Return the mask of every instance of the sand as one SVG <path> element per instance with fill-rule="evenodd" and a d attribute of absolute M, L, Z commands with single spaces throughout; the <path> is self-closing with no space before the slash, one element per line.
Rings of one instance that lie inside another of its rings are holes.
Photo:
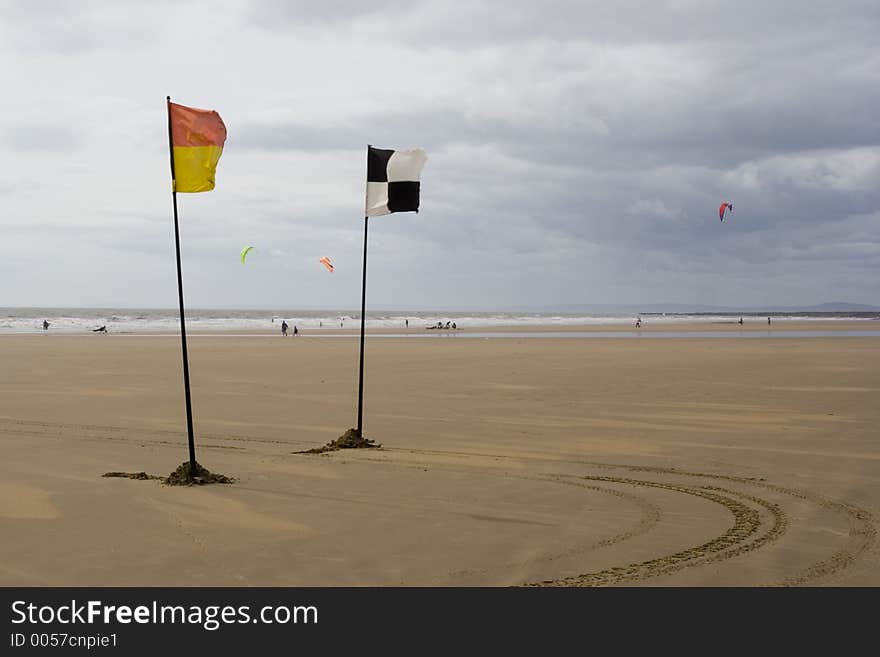
<path fill-rule="evenodd" d="M 639 586 L 880 585 L 877 521 L 880 512 L 880 339 L 860 337 L 768 339 L 689 338 L 661 339 L 467 339 L 466 330 L 452 339 L 377 338 L 367 341 L 364 429 L 383 448 L 300 454 L 336 439 L 356 422 L 358 340 L 350 338 L 216 336 L 191 338 L 189 348 L 198 461 L 208 469 L 236 478 L 233 484 L 171 488 L 160 481 L 101 477 L 106 471 L 167 476 L 187 458 L 179 337 L 66 335 L 0 336 L 0 585 L 149 585 L 379 586 L 612 585 Z M 814 322 L 784 328 L 819 329 Z"/>

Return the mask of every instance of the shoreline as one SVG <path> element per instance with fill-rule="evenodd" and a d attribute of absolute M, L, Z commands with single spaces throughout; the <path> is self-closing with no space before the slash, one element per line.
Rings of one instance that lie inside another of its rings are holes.
<path fill-rule="evenodd" d="M 781 320 L 771 325 L 756 323 L 740 325 L 736 322 L 643 323 L 639 329 L 632 325 L 610 324 L 537 324 L 533 325 L 517 324 L 446 329 L 374 327 L 363 330 L 365 336 L 405 339 L 405 338 L 502 337 L 506 335 L 537 340 L 547 333 L 547 338 L 582 335 L 587 338 L 591 334 L 613 337 L 664 336 L 686 337 L 688 333 L 700 337 L 736 338 L 736 334 L 772 337 L 775 331 L 782 337 L 845 337 L 847 333 L 880 332 L 880 323 L 872 320 L 811 320 L 805 321 Z M 287 338 L 282 337 L 279 329 L 196 329 L 187 325 L 187 338 L 235 337 L 278 338 L 296 340 L 302 338 L 360 337 L 360 328 L 303 328 L 295 338 L 290 331 Z M 53 339 L 67 337 L 157 337 L 180 337 L 180 331 L 162 329 L 138 331 L 110 331 L 105 335 L 98 336 L 89 330 L 60 329 L 47 331 L 0 332 L 0 339 L 14 337 L 36 337 Z"/>
<path fill-rule="evenodd" d="M 820 332 L 845 333 L 851 331 L 880 331 L 880 321 L 865 319 L 841 320 L 778 320 L 770 325 L 753 322 L 740 325 L 736 322 L 665 322 L 643 323 L 640 329 L 631 324 L 539 324 L 533 325 L 519 324 L 460 327 L 456 329 L 376 327 L 365 329 L 365 335 L 383 335 L 391 337 L 426 336 L 466 336 L 470 334 L 499 333 L 617 333 L 626 334 L 739 332 L 764 333 L 776 331 L 783 332 Z M 280 328 L 262 329 L 196 329 L 187 323 L 187 337 L 238 336 L 269 337 L 275 336 L 280 337 Z M 0 332 L 0 338 L 7 336 L 43 336 L 62 337 L 85 336 L 93 333 L 89 330 L 57 329 L 46 331 Z M 360 336 L 360 329 L 356 328 L 301 328 L 297 337 L 345 336 Z M 108 335 L 137 337 L 180 336 L 180 331 L 158 329 L 138 331 L 109 331 Z M 289 339 L 297 339 L 292 336 L 292 326 Z"/>

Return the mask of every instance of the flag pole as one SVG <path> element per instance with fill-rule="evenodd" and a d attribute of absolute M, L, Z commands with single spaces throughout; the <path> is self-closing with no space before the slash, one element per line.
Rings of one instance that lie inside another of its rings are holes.
<path fill-rule="evenodd" d="M 366 275 L 367 269 L 367 247 L 368 225 L 368 216 L 365 216 L 364 246 L 363 267 L 362 290 L 361 322 L 360 341 L 359 387 L 358 394 L 358 407 L 357 430 L 358 436 L 363 438 L 362 427 L 363 392 L 364 352 L 365 322 Z"/>
<path fill-rule="evenodd" d="M 181 264 L 176 185 L 172 133 L 171 108 L 170 109 L 171 99 L 167 95 L 168 127 L 170 163 L 172 179 L 172 191 L 177 272 L 182 349 L 182 354 L 188 436 L 190 476 L 197 475 L 192 415 L 188 360 L 185 323 L 184 303 Z"/>
<path fill-rule="evenodd" d="M 365 209 L 364 228 L 364 245 L 362 287 L 361 323 L 360 342 L 359 373 L 358 400 L 357 433 L 360 438 L 363 438 L 362 428 L 363 394 L 364 352 L 365 322 L 366 277 L 367 269 L 367 252 L 368 220 L 369 216 Z M 369 161 L 370 145 L 367 146 L 367 180 L 369 176 Z M 368 179 L 365 188 L 365 206 L 366 208 L 369 185 Z"/>

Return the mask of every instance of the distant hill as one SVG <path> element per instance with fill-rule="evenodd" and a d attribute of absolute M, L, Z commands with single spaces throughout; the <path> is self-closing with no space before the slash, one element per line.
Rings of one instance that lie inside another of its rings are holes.
<path fill-rule="evenodd" d="M 863 304 L 840 302 L 830 302 L 804 308 L 803 312 L 875 312 L 880 311 L 880 307 Z"/>
<path fill-rule="evenodd" d="M 546 312 L 556 312 L 568 314 L 627 313 L 746 313 L 766 312 L 789 313 L 871 312 L 880 312 L 880 306 L 845 302 L 828 302 L 819 304 L 806 306 L 757 306 L 749 307 L 701 305 L 697 304 L 665 303 L 633 304 L 562 304 L 554 306 L 548 306 L 511 309 L 515 311 Z"/>

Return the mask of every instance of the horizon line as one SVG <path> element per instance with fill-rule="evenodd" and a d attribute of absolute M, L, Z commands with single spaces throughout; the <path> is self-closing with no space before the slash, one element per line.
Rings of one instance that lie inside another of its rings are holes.
<path fill-rule="evenodd" d="M 776 311 L 801 312 L 812 311 L 821 312 L 824 307 L 850 307 L 849 310 L 871 312 L 880 310 L 880 305 L 857 302 L 834 301 L 808 304 L 784 305 L 765 304 L 752 306 L 740 305 L 722 305 L 674 302 L 664 303 L 569 303 L 534 305 L 483 306 L 454 306 L 448 305 L 438 306 L 378 305 L 367 310 L 372 312 L 389 311 L 435 312 L 439 311 L 508 312 L 638 312 L 642 311 L 673 312 L 753 312 Z M 332 311 L 346 310 L 359 311 L 357 307 L 304 305 L 283 306 L 253 305 L 244 304 L 240 305 L 188 305 L 189 310 L 251 310 L 260 311 L 287 310 Z M 114 304 L 90 304 L 86 305 L 16 305 L 0 306 L 7 309 L 61 310 L 65 309 L 156 310 L 178 310 L 177 306 Z M 842 311 L 827 310 L 824 312 L 846 312 Z"/>

